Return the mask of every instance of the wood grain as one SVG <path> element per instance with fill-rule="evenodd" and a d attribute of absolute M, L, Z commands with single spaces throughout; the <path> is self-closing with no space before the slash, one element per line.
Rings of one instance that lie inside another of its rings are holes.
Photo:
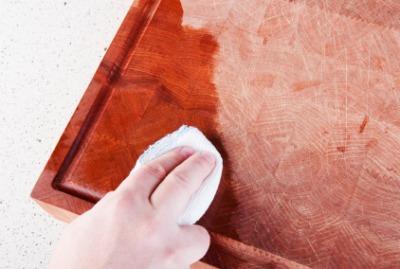
<path fill-rule="evenodd" d="M 108 191 L 114 189 L 129 172 L 137 157 L 149 144 L 184 123 L 198 126 L 217 145 L 225 160 L 224 175 L 217 197 L 201 223 L 213 233 L 213 245 L 204 261 L 222 268 L 296 268 L 302 265 L 318 268 L 400 268 L 400 162 L 397 157 L 400 152 L 400 9 L 397 1 L 383 0 L 348 1 L 268 0 L 241 1 L 225 0 L 166 0 L 150 1 L 137 1 L 129 12 L 32 193 L 33 197 L 60 217 L 67 219 L 69 213 L 80 214 L 88 209 Z"/>
<path fill-rule="evenodd" d="M 150 144 L 165 134 L 178 128 L 183 122 L 199 127 L 212 137 L 217 136 L 214 122 L 216 111 L 216 101 L 215 88 L 211 81 L 213 67 L 212 56 L 216 50 L 216 44 L 208 33 L 201 30 L 186 29 L 181 26 L 182 10 L 178 1 L 163 1 L 160 5 L 148 26 L 140 42 L 126 60 L 125 67 L 119 72 L 118 79 L 111 85 L 110 94 L 97 114 L 101 114 L 93 127 L 80 143 L 82 148 L 76 152 L 69 166 L 64 173 L 56 179 L 58 188 L 91 201 L 97 201 L 107 192 L 119 185 L 122 179 L 126 177 L 139 154 Z M 194 98 L 197 102 L 192 102 L 190 98 Z M 98 146 L 107 143 L 106 147 Z"/>

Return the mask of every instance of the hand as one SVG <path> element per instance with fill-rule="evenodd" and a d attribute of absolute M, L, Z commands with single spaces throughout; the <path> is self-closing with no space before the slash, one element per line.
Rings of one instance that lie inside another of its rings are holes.
<path fill-rule="evenodd" d="M 177 221 L 184 210 L 192 194 L 198 189 L 202 182 L 214 168 L 215 160 L 213 154 L 197 152 L 188 147 L 181 147 L 173 150 L 154 160 L 129 175 L 115 191 L 107 193 L 93 208 L 73 221 L 67 228 L 59 243 L 50 263 L 50 269 L 111 269 L 116 268 L 125 269 L 181 269 L 186 268 L 203 257 L 208 249 L 210 241 L 209 233 L 202 227 L 197 225 L 178 226 Z"/>

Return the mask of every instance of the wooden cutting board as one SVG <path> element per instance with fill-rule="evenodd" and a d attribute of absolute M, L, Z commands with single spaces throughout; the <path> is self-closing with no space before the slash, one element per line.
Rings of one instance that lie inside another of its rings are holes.
<path fill-rule="evenodd" d="M 225 0 L 140 0 L 134 3 L 32 192 L 32 197 L 55 216 L 66 221 L 86 211 L 107 192 L 115 188 L 128 174 L 136 159 L 148 145 L 183 124 L 196 125 L 215 143 L 225 159 L 224 176 L 215 201 L 200 223 L 212 231 L 213 245 L 204 261 L 221 268 L 298 268 L 302 265 L 320 268 L 400 268 L 400 81 L 400 3 L 392 0 L 364 0 L 360 1 L 266 0 L 241 1 Z"/>

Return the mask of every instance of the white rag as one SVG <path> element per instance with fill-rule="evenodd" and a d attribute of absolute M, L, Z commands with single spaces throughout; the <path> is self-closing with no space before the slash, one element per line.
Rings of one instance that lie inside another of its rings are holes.
<path fill-rule="evenodd" d="M 184 225 L 187 224 L 194 224 L 202 217 L 209 207 L 217 191 L 221 178 L 223 166 L 223 161 L 221 156 L 215 147 L 205 136 L 200 130 L 194 127 L 183 125 L 177 130 L 163 137 L 148 148 L 138 159 L 135 166 L 132 171 L 134 171 L 146 163 L 174 148 L 182 146 L 189 146 L 198 151 L 205 151 L 213 153 L 216 158 L 216 162 L 215 167 L 208 177 L 204 180 L 202 184 L 195 194 L 193 194 L 183 214 L 178 221 L 178 224 Z"/>

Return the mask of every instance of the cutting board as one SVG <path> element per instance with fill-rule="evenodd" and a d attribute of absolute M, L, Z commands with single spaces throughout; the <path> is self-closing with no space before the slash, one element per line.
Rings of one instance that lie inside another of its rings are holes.
<path fill-rule="evenodd" d="M 223 178 L 215 200 L 210 209 L 200 222 L 212 233 L 212 246 L 204 261 L 220 268 L 298 268 L 305 266 L 320 268 L 400 268 L 400 95 L 400 2 L 388 0 L 339 1 L 287 0 L 262 0 L 244 1 L 222 0 L 139 0 L 133 4 L 32 192 L 32 197 L 54 216 L 67 221 L 91 208 L 105 193 L 116 188 L 127 175 L 138 157 L 147 146 L 183 124 L 198 126 L 221 151 L 225 162 Z"/>

